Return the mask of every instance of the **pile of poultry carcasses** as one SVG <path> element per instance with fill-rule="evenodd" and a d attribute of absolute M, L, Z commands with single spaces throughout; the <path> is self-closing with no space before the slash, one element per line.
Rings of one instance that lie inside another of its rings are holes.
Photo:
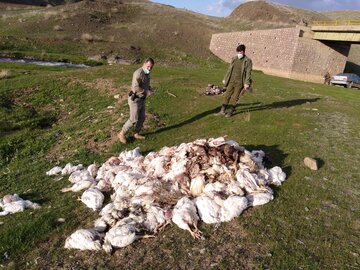
<path fill-rule="evenodd" d="M 66 239 L 65 248 L 99 250 L 103 249 L 109 253 L 115 248 L 127 246 L 139 238 L 152 237 L 159 232 L 172 221 L 182 229 L 189 231 L 194 238 L 202 237 L 198 225 L 199 220 L 209 224 L 216 224 L 229 221 L 238 216 L 249 207 L 265 204 L 273 199 L 273 193 L 269 185 L 279 186 L 287 177 L 280 167 L 266 169 L 263 165 L 264 152 L 260 150 L 250 152 L 236 142 L 231 140 L 227 141 L 222 137 L 215 139 L 200 139 L 190 143 L 183 143 L 178 146 L 164 147 L 159 152 L 151 152 L 145 156 L 141 155 L 138 148 L 120 153 L 119 157 L 111 157 L 99 169 L 93 164 L 84 170 L 81 165 L 75 166 L 68 165 L 63 169 L 57 166 L 46 174 L 51 175 L 71 172 L 69 179 L 73 185 L 62 190 L 75 192 L 86 189 L 80 198 L 90 209 L 99 210 L 99 217 L 94 223 L 94 227 L 90 229 L 79 229 Z M 103 207 L 105 195 L 110 196 L 111 201 Z"/>
<path fill-rule="evenodd" d="M 208 84 L 208 85 L 204 93 L 206 95 L 219 95 L 223 94 L 226 90 L 226 88 L 220 87 L 212 84 Z"/>

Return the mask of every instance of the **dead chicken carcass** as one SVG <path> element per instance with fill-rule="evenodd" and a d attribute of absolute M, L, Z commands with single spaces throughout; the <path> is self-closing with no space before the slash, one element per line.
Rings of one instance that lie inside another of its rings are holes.
<path fill-rule="evenodd" d="M 181 229 L 189 231 L 193 238 L 197 239 L 201 238 L 201 232 L 198 228 L 197 225 L 199 218 L 197 214 L 196 208 L 194 203 L 188 198 L 187 197 L 183 197 L 178 201 L 173 210 L 172 217 L 172 221 Z"/>
<path fill-rule="evenodd" d="M 79 229 L 72 234 L 66 239 L 65 244 L 65 248 L 70 249 L 91 250 L 101 250 L 101 244 L 102 238 L 99 233 L 95 230 L 91 229 Z"/>
<path fill-rule="evenodd" d="M 81 201 L 88 207 L 95 211 L 101 208 L 104 200 L 104 196 L 102 192 L 95 188 L 89 188 L 83 193 L 81 197 Z"/>

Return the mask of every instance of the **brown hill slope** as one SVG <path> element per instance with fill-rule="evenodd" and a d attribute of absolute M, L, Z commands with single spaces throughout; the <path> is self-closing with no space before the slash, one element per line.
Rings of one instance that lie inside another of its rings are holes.
<path fill-rule="evenodd" d="M 276 25 L 291 25 L 305 23 L 310 23 L 315 20 L 325 20 L 329 19 L 327 16 L 316 12 L 273 3 L 265 1 L 252 1 L 239 5 L 230 15 L 231 18 L 255 22 L 270 22 Z"/>
<path fill-rule="evenodd" d="M 82 0 L 6 0 L 4 1 L 0 1 L 1 3 L 16 4 L 28 5 L 41 6 L 45 6 L 49 4 L 52 5 L 59 5 L 67 3 L 80 1 Z"/>
<path fill-rule="evenodd" d="M 94 1 L 85 1 L 47 8 L 28 10 L 19 13 L 12 10 L 3 10 L 1 14 L 6 24 L 0 24 L 0 42 L 5 43 L 2 49 L 17 49 L 25 50 L 38 49 L 60 53 L 71 52 L 91 55 L 103 52 L 112 52 L 126 58 L 132 56 L 134 48 L 141 48 L 141 52 L 163 58 L 185 58 L 189 55 L 204 57 L 212 55 L 208 49 L 211 34 L 217 32 L 230 31 L 229 27 L 224 26 L 221 18 L 210 17 L 165 5 L 156 4 L 148 1 L 113 1 L 98 0 Z"/>
<path fill-rule="evenodd" d="M 360 20 L 360 10 L 342 10 L 338 11 L 325 11 L 320 13 L 324 15 L 329 18 L 332 20 Z"/>
<path fill-rule="evenodd" d="M 37 51 L 39 55 L 45 55 L 49 53 L 58 54 L 60 59 L 62 54 L 69 54 L 89 56 L 101 54 L 114 54 L 126 59 L 142 58 L 150 55 L 168 62 L 179 62 L 186 63 L 191 62 L 195 59 L 205 59 L 212 56 L 208 48 L 212 33 L 284 27 L 295 25 L 297 21 L 301 21 L 313 19 L 329 19 L 323 15 L 313 12 L 259 1 L 249 2 L 241 5 L 229 16 L 225 18 L 214 17 L 203 15 L 183 9 L 179 9 L 166 5 L 157 4 L 146 0 L 85 0 L 80 2 L 45 8 L 40 7 L 14 8 L 3 8 L 0 4 L 0 14 L 2 21 L 0 25 L 0 49 L 2 53 L 10 51 L 20 51 L 25 53 L 29 51 Z M 351 56 L 356 64 L 359 54 L 356 50 Z"/>

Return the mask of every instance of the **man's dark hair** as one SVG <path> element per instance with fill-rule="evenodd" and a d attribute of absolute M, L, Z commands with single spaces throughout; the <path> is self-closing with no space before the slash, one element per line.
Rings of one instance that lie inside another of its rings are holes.
<path fill-rule="evenodd" d="M 150 58 L 145 59 L 144 63 L 148 63 L 149 61 L 153 66 L 155 62 L 154 62 L 153 58 L 148 57 Z"/>
<path fill-rule="evenodd" d="M 237 52 L 244 51 L 244 53 L 246 48 L 244 44 L 240 44 L 236 49 Z"/>

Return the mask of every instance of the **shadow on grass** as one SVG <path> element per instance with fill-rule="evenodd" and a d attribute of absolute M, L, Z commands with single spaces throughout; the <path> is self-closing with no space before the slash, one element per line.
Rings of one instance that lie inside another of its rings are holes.
<path fill-rule="evenodd" d="M 316 160 L 318 165 L 318 169 L 319 169 L 324 166 L 325 163 L 324 160 L 323 160 L 320 158 L 315 158 L 315 160 Z"/>
<path fill-rule="evenodd" d="M 246 145 L 245 148 L 250 151 L 255 150 L 263 150 L 265 153 L 264 162 L 264 166 L 267 168 L 273 168 L 271 167 L 277 166 L 281 167 L 285 173 L 286 173 L 287 177 L 291 175 L 292 170 L 291 166 L 288 166 L 284 167 L 284 161 L 288 154 L 279 149 L 279 145 L 274 145 L 270 146 L 266 145 Z"/>
<path fill-rule="evenodd" d="M 43 198 L 41 194 L 37 192 L 32 192 L 34 193 L 27 193 L 19 194 L 20 197 L 25 200 L 29 200 L 34 203 L 39 203 L 37 204 L 41 205 L 49 201 L 48 199 Z"/>
<path fill-rule="evenodd" d="M 280 108 L 287 108 L 300 105 L 307 103 L 317 102 L 321 98 L 314 98 L 312 99 L 297 99 L 278 102 L 274 102 L 269 104 L 262 104 L 261 102 L 257 102 L 244 104 L 239 104 L 235 107 L 246 106 L 250 106 L 252 107 L 244 108 L 234 114 L 239 114 L 245 112 L 266 110 Z M 176 124 L 162 128 L 152 132 L 145 133 L 145 135 L 149 135 L 156 134 L 176 128 L 179 128 L 183 126 L 194 122 L 198 120 L 209 115 L 214 114 L 220 111 L 220 106 L 209 110 L 205 111 L 186 120 Z"/>
<path fill-rule="evenodd" d="M 287 108 L 301 105 L 310 102 L 308 103 L 316 102 L 320 100 L 320 98 L 315 98 L 311 99 L 300 99 L 290 100 L 286 101 L 274 102 L 270 104 L 261 104 L 257 106 L 254 106 L 249 108 L 243 109 L 235 113 L 235 115 L 238 114 L 245 112 L 249 112 L 256 111 L 272 109 L 281 108 Z M 239 107 L 239 105 L 235 106 L 238 107 Z"/>

